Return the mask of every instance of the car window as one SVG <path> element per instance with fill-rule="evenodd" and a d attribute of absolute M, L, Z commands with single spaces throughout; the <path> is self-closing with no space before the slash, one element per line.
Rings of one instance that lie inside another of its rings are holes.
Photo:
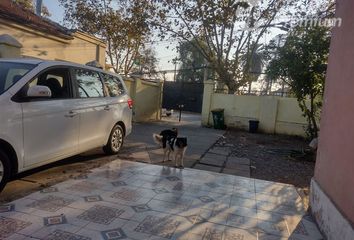
<path fill-rule="evenodd" d="M 114 97 L 119 96 L 125 93 L 125 90 L 123 85 L 121 81 L 118 77 L 107 74 L 102 74 L 105 86 L 106 86 L 108 93 L 110 97 Z"/>
<path fill-rule="evenodd" d="M 54 99 L 62 99 L 71 98 L 72 96 L 69 70 L 65 68 L 58 68 L 54 69 L 51 69 L 44 72 L 34 79 L 29 83 L 29 87 L 36 86 L 34 85 L 46 86 L 50 89 L 52 94 L 51 98 Z"/>
<path fill-rule="evenodd" d="M 77 79 L 79 96 L 82 98 L 103 97 L 104 97 L 104 94 L 103 85 L 100 79 L 100 77 L 98 73 L 90 70 L 82 69 L 75 69 L 74 72 L 76 79 Z"/>
<path fill-rule="evenodd" d="M 15 63 L 9 62 L 1 62 L 0 65 L 0 94 L 4 93 L 7 90 L 18 81 L 31 70 L 36 66 L 32 64 Z"/>

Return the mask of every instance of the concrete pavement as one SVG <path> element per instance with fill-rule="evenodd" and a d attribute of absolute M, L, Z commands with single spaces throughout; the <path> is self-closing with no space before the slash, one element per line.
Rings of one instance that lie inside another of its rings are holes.
<path fill-rule="evenodd" d="M 175 114 L 170 117 L 165 117 L 161 122 L 134 124 L 133 131 L 126 141 L 123 149 L 118 155 L 119 159 L 156 164 L 167 166 L 175 166 L 173 161 L 162 163 L 163 157 L 163 152 L 161 148 L 158 148 L 152 137 L 152 133 L 159 133 L 163 130 L 175 127 L 179 128 L 179 135 L 188 137 L 188 146 L 185 157 L 184 164 L 187 167 L 221 173 L 222 172 L 239 176 L 250 177 L 250 160 L 246 158 L 237 158 L 231 155 L 233 146 L 226 144 L 223 140 L 223 135 L 225 131 L 201 127 L 201 114 L 183 113 L 181 122 L 178 121 L 178 114 Z"/>
<path fill-rule="evenodd" d="M 134 125 L 132 133 L 128 136 L 124 144 L 124 147 L 118 155 L 119 158 L 127 160 L 157 164 L 162 164 L 163 156 L 163 150 L 158 148 L 152 137 L 153 133 L 159 133 L 165 129 L 170 129 L 173 127 L 177 127 L 179 131 L 179 136 L 186 136 L 188 139 L 188 146 L 185 157 L 185 167 L 191 167 L 215 144 L 217 140 L 221 138 L 225 132 L 221 130 L 217 130 L 209 128 L 205 128 L 201 127 L 200 114 L 196 114 L 184 113 L 182 116 L 182 121 L 178 123 L 178 115 L 175 113 L 172 117 L 164 118 L 164 121 L 158 122 L 135 124 Z M 164 164 L 165 165 L 173 166 L 173 162 L 171 161 Z"/>

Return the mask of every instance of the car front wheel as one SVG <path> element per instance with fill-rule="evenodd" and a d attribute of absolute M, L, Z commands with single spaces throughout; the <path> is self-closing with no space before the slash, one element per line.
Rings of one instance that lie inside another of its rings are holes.
<path fill-rule="evenodd" d="M 112 130 L 109 137 L 107 144 L 103 147 L 104 152 L 109 155 L 117 154 L 119 152 L 123 145 L 124 139 L 124 133 L 123 129 L 120 125 L 116 125 Z"/>
<path fill-rule="evenodd" d="M 2 151 L 0 149 L 0 192 L 2 191 L 8 181 L 10 177 L 10 164 L 8 156 Z"/>

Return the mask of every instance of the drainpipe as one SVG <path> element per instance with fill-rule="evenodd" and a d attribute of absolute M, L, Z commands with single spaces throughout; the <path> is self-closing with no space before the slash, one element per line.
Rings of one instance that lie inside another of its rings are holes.
<path fill-rule="evenodd" d="M 42 10 L 43 0 L 36 0 L 36 15 L 41 16 Z"/>

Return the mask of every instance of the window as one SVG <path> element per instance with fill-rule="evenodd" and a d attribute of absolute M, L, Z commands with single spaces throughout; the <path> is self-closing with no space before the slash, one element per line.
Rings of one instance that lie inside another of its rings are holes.
<path fill-rule="evenodd" d="M 110 97 L 114 97 L 119 96 L 125 93 L 125 90 L 121 81 L 118 77 L 107 74 L 101 74 L 103 75 L 103 79 L 108 93 Z"/>
<path fill-rule="evenodd" d="M 29 87 L 31 87 L 37 85 L 46 86 L 50 89 L 52 94 L 51 98 L 54 99 L 61 99 L 70 98 L 72 97 L 71 90 L 70 77 L 69 70 L 65 68 L 59 68 L 57 69 L 51 69 L 46 71 L 42 73 L 36 78 L 29 83 Z"/>
<path fill-rule="evenodd" d="M 1 62 L 0 65 L 0 94 L 1 94 L 8 90 L 10 87 L 16 83 L 25 75 L 37 65 L 29 64 L 18 63 L 8 62 Z"/>
<path fill-rule="evenodd" d="M 100 77 L 98 73 L 90 70 L 82 69 L 76 69 L 74 70 L 78 85 L 79 97 L 83 98 L 104 97 L 104 94 L 103 85 L 100 79 Z"/>

